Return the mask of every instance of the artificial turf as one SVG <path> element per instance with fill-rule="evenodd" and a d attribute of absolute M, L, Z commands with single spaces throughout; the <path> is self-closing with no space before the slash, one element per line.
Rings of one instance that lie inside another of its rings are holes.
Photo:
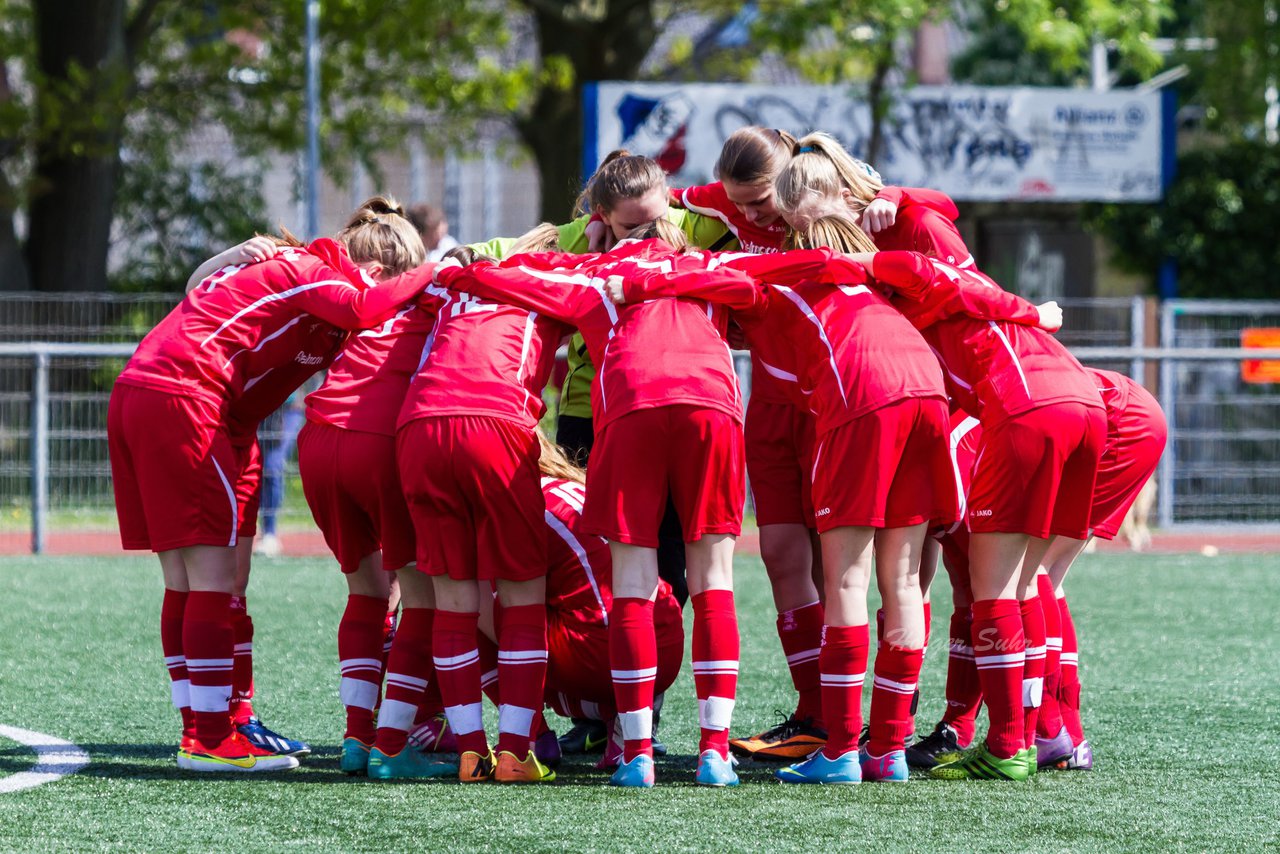
<path fill-rule="evenodd" d="M 1026 784 L 913 782 L 852 787 L 790 787 L 771 782 L 771 765 L 743 763 L 737 790 L 704 790 L 692 785 L 697 713 L 688 669 L 669 693 L 661 730 L 673 754 L 658 763 L 658 787 L 651 791 L 613 790 L 584 758 L 567 758 L 556 784 L 533 787 L 468 786 L 435 782 L 390 784 L 347 778 L 336 769 L 343 717 L 337 699 L 336 628 L 346 588 L 330 562 L 287 558 L 260 562 L 249 595 L 256 626 L 257 707 L 270 727 L 310 741 L 316 751 L 297 772 L 271 777 L 192 777 L 177 771 L 173 759 L 178 732 L 158 643 L 160 575 L 153 558 L 10 558 L 0 562 L 0 722 L 68 739 L 89 750 L 94 762 L 78 774 L 38 788 L 0 795 L 0 850 L 218 850 L 531 851 L 942 850 L 968 851 L 1097 850 L 1256 850 L 1280 846 L 1280 642 L 1275 615 L 1280 602 L 1280 556 L 1105 555 L 1086 556 L 1068 581 L 1080 634 L 1086 729 L 1098 758 L 1095 772 L 1044 772 Z M 776 637 L 768 585 L 758 559 L 741 556 L 736 566 L 743 663 L 734 731 L 745 734 L 765 728 L 794 701 Z M 934 643 L 926 662 L 918 727 L 926 733 L 941 713 L 949 591 L 942 577 L 935 587 Z M 35 757 L 27 748 L 0 739 L 0 777 L 28 768 Z"/>

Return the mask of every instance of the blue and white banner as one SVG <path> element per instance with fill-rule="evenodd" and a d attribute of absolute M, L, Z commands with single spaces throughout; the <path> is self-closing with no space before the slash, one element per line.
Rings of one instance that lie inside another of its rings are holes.
<path fill-rule="evenodd" d="M 898 94 L 883 127 L 884 153 L 873 164 L 890 184 L 936 188 L 959 200 L 1152 201 L 1161 198 L 1171 154 L 1165 147 L 1165 106 L 1160 93 L 1022 87 L 922 86 Z M 586 113 L 584 171 L 589 175 L 608 152 L 621 147 L 659 159 L 676 186 L 713 181 L 713 167 L 724 139 L 736 129 L 753 124 L 785 129 L 797 135 L 821 129 L 838 138 L 854 155 L 865 158 L 871 127 L 870 106 L 847 88 L 826 86 L 777 87 L 740 84 L 678 84 L 609 82 L 585 86 Z"/>

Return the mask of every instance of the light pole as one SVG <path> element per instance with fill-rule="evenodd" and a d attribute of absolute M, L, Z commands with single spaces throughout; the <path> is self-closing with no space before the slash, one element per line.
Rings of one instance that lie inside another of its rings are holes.
<path fill-rule="evenodd" d="M 306 231 L 308 240 L 315 239 L 319 234 L 319 216 L 318 203 L 320 162 L 319 137 L 319 43 L 318 35 L 320 6 L 319 0 L 306 0 L 306 42 L 305 46 L 306 92 L 306 142 L 305 185 Z"/>

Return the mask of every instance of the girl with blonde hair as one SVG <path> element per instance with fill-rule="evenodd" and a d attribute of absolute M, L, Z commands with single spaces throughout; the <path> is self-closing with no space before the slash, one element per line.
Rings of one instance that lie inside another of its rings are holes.
<path fill-rule="evenodd" d="M 287 238 L 261 250 L 265 261 L 219 266 L 146 336 L 115 383 L 108 412 L 108 437 L 122 542 L 126 549 L 152 549 L 160 559 L 166 589 L 161 619 L 161 639 L 172 682 L 172 699 L 185 719 L 177 764 L 193 771 L 266 771 L 297 767 L 297 758 L 251 744 L 232 724 L 228 708 L 234 660 L 230 602 L 237 585 L 237 543 L 243 521 L 236 488 L 243 462 L 232 446 L 232 424 L 251 426 L 278 406 L 311 374 L 333 361 L 348 331 L 364 329 L 389 317 L 429 283 L 430 268 L 412 269 L 423 262 L 422 244 L 391 198 L 375 197 L 361 206 L 342 233 L 301 246 Z"/>

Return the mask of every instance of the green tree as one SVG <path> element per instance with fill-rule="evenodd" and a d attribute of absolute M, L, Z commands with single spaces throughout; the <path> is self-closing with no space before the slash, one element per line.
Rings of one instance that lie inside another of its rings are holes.
<path fill-rule="evenodd" d="M 581 86 L 585 83 L 602 80 L 635 78 L 659 33 L 659 24 L 655 16 L 655 3 L 644 0 L 516 0 L 531 15 L 536 36 L 540 70 L 529 109 L 515 117 L 516 128 L 536 159 L 541 182 L 541 215 L 543 220 L 562 221 L 569 216 L 581 182 L 580 170 L 583 132 Z"/>
<path fill-rule="evenodd" d="M 926 21 L 938 21 L 953 13 L 955 4 L 949 0 L 810 0 L 801 4 L 783 0 L 762 0 L 755 32 L 761 45 L 776 49 L 815 83 L 863 83 L 872 109 L 872 125 L 866 157 L 874 163 L 880 153 L 883 138 L 882 121 L 890 106 L 889 76 L 899 65 L 899 47 Z M 966 20 L 986 25 L 978 28 L 980 41 L 993 36 L 1007 69 L 1010 42 L 1027 48 L 1008 71 L 1026 70 L 1029 64 L 1038 61 L 1048 74 L 1060 80 L 1088 67 L 1092 40 L 1114 41 L 1122 66 L 1146 75 L 1160 66 L 1160 56 L 1150 47 L 1150 40 L 1171 13 L 1169 0 L 997 0 L 995 4 L 965 3 L 960 8 Z M 972 77 L 984 58 L 975 54 L 974 69 L 965 69 Z M 983 81 L 997 82 L 990 74 Z"/>
<path fill-rule="evenodd" d="M 1134 272 L 1152 274 L 1166 258 L 1178 264 L 1180 297 L 1275 299 L 1275 271 L 1280 268 L 1280 241 L 1275 240 L 1280 227 L 1280 147 L 1257 140 L 1239 140 L 1228 144 L 1189 151 L 1179 158 L 1178 175 L 1161 205 L 1095 205 L 1087 207 L 1086 224 L 1106 236 L 1117 249 L 1116 264 Z"/>
<path fill-rule="evenodd" d="M 213 4 L 157 0 L 0 0 L 5 11 L 0 36 L 7 48 L 3 80 L 24 79 L 27 87 L 8 96 L 0 86 L 0 173 L 14 177 L 9 193 L 0 185 L 0 219 L 11 229 L 13 210 L 25 205 L 29 225 L 25 251 L 32 286 L 41 290 L 100 290 L 106 286 L 106 258 L 121 184 L 141 189 L 147 171 L 170 191 L 193 190 L 186 202 L 222 202 L 226 195 L 206 190 L 219 182 L 207 165 L 179 156 L 210 129 L 226 133 L 247 167 L 265 152 L 298 150 L 303 136 L 303 1 L 239 0 Z M 326 164 L 334 168 L 401 143 L 410 130 L 426 127 L 441 142 L 466 135 L 476 117 L 518 107 L 528 92 L 529 67 L 518 63 L 504 69 L 496 61 L 507 33 L 500 4 L 443 0 L 327 0 L 322 6 L 321 74 L 325 105 L 322 132 Z M 155 169 L 161 162 L 189 171 L 184 182 Z M 157 197 L 142 191 L 129 201 L 142 204 Z M 0 228 L 0 253 L 5 248 L 4 228 Z"/>

